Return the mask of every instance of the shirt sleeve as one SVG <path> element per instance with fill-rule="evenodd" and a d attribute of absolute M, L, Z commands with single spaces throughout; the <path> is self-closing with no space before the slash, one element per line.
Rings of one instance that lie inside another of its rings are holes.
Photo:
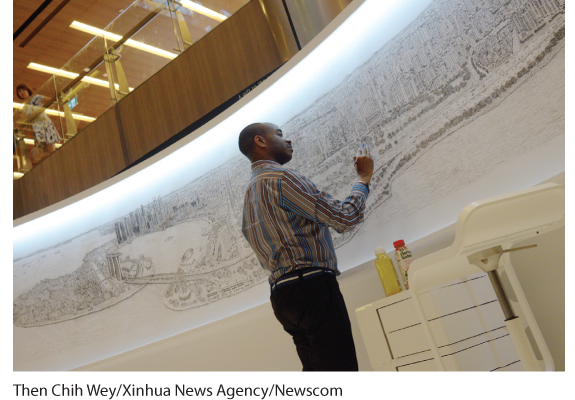
<path fill-rule="evenodd" d="M 335 199 L 326 192 L 319 191 L 311 181 L 294 170 L 285 170 L 281 183 L 281 206 L 285 209 L 320 224 L 329 226 L 340 233 L 351 231 L 355 226 L 363 221 L 365 206 L 369 191 L 366 185 L 359 183 L 354 184 L 351 193 L 343 202 Z"/>

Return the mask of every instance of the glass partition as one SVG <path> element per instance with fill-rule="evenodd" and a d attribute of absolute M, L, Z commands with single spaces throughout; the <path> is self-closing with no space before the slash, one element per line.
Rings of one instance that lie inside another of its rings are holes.
<path fill-rule="evenodd" d="M 36 105 L 30 105 L 24 102 L 14 104 L 14 179 L 20 177 L 81 131 L 100 115 L 221 23 L 250 0 L 206 0 L 199 2 L 188 0 L 137 0 L 106 27 L 89 26 L 78 19 L 69 26 L 79 34 L 85 36 L 87 43 L 79 52 L 62 67 L 41 65 L 31 62 L 28 68 L 47 73 L 47 82 L 34 93 Z M 40 131 L 40 123 L 44 124 L 50 138 L 46 141 Z"/>
<path fill-rule="evenodd" d="M 177 2 L 172 2 L 173 16 L 182 37 L 186 48 L 196 42 L 222 22 L 246 2 L 244 1 L 240 2 L 208 1 L 200 4 L 187 0 L 181 0 Z"/>
<path fill-rule="evenodd" d="M 100 60 L 105 49 L 105 40 L 100 36 L 95 36 L 81 32 L 77 33 L 86 37 L 89 43 L 60 69 L 73 75 L 61 73 L 54 75 L 58 95 L 55 100 L 67 117 L 64 121 L 65 141 L 69 140 L 90 123 L 112 106 L 113 102 L 110 93 L 106 70 L 102 61 L 98 65 L 96 60 Z M 81 81 L 74 82 L 80 74 L 87 74 Z"/>
<path fill-rule="evenodd" d="M 118 100 L 127 94 L 130 89 L 137 87 L 181 53 L 182 49 L 171 18 L 167 1 L 159 1 L 141 0 L 136 2 L 104 29 L 108 33 L 112 33 L 118 39 L 127 34 L 131 38 L 115 50 L 109 50 L 107 56 L 108 68 L 114 71 L 114 81 L 119 87 L 117 94 Z M 108 49 L 118 41 L 112 38 L 108 40 Z"/>

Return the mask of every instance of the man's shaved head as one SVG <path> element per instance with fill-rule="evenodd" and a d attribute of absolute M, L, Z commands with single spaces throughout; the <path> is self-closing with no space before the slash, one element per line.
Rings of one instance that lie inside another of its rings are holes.
<path fill-rule="evenodd" d="M 261 160 L 268 160 L 276 162 L 282 165 L 290 161 L 292 157 L 293 149 L 291 145 L 291 140 L 285 138 L 281 129 L 276 125 L 272 123 L 253 123 L 244 128 L 239 135 L 239 149 L 245 156 L 249 158 L 252 163 Z"/>
<path fill-rule="evenodd" d="M 262 123 L 254 123 L 245 127 L 241 132 L 239 136 L 239 148 L 242 153 L 247 157 L 251 159 L 255 145 L 254 140 L 255 136 L 265 136 L 267 126 Z"/>

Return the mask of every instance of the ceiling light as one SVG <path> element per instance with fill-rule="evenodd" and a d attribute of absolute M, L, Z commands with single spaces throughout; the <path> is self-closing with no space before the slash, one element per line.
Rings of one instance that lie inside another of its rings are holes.
<path fill-rule="evenodd" d="M 74 79 L 79 76 L 79 74 L 54 68 L 42 65 L 35 63 L 29 63 L 28 68 L 42 72 L 46 72 L 47 73 L 64 77 L 71 79 Z"/>
<path fill-rule="evenodd" d="M 95 120 L 96 118 L 86 116 L 72 113 L 72 117 L 75 119 L 83 121 L 91 122 Z M 45 112 L 46 114 L 56 116 L 64 117 L 64 112 L 54 110 L 50 109 L 46 109 Z M 25 104 L 19 103 L 14 103 L 13 101 L 13 108 L 23 109 L 24 105 Z"/>
<path fill-rule="evenodd" d="M 55 75 L 65 77 L 70 79 L 74 79 L 79 76 L 79 74 L 50 67 L 34 63 L 29 63 L 28 68 L 42 72 L 44 72 Z M 81 80 L 87 83 L 93 84 L 99 86 L 109 88 L 109 84 L 108 81 L 93 78 L 88 76 L 84 76 Z M 119 84 L 114 84 L 116 89 L 119 90 Z M 128 89 L 132 92 L 133 87 Z"/>
<path fill-rule="evenodd" d="M 227 17 L 223 15 L 193 2 L 186 0 L 179 0 L 179 2 L 182 6 L 191 10 L 209 17 L 216 20 L 220 21 L 224 21 Z"/>
<path fill-rule="evenodd" d="M 118 42 L 122 37 L 119 35 L 96 28 L 76 21 L 73 21 L 70 27 L 87 33 L 96 35 L 97 36 L 101 36 L 107 39 Z M 177 57 L 177 55 L 173 53 L 145 44 L 141 42 L 130 39 L 128 39 L 124 44 L 128 46 L 169 59 L 173 59 Z"/>
<path fill-rule="evenodd" d="M 35 141 L 33 139 L 25 138 L 23 140 L 25 144 L 30 145 L 34 145 L 35 143 Z M 58 148 L 62 146 L 62 144 L 60 143 L 55 143 L 55 147 Z"/>

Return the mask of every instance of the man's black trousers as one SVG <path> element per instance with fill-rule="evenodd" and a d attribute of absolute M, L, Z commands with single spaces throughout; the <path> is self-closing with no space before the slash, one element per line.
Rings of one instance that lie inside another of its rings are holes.
<path fill-rule="evenodd" d="M 278 286 L 271 294 L 270 299 L 274 313 L 286 332 L 292 336 L 300 359 L 303 365 L 303 371 L 359 371 L 350 322 L 345 303 L 335 276 L 326 274 L 319 274 L 306 280 L 300 278 L 294 283 Z"/>

